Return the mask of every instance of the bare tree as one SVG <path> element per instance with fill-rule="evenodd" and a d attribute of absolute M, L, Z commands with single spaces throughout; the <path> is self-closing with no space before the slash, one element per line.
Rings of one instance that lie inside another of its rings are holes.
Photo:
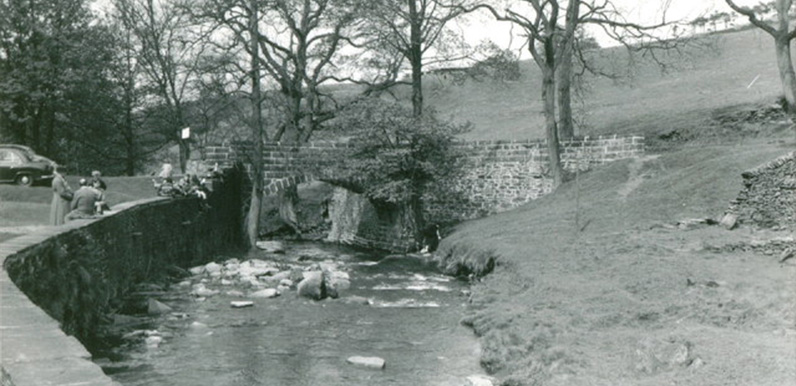
<path fill-rule="evenodd" d="M 180 135 L 180 130 L 187 126 L 185 102 L 189 99 L 193 83 L 198 76 L 198 65 L 205 48 L 203 39 L 192 38 L 190 30 L 190 19 L 170 0 L 114 0 L 113 4 L 117 18 L 132 34 L 137 53 L 136 60 L 140 68 L 158 101 L 163 104 L 168 112 L 170 124 L 169 136 L 179 144 L 181 172 L 185 172 L 187 160 L 191 157 L 189 142 Z"/>
<path fill-rule="evenodd" d="M 411 0 L 405 1 L 383 0 L 373 0 L 364 12 L 370 23 L 369 29 L 375 37 L 372 42 L 371 48 L 395 57 L 380 62 L 387 69 L 392 70 L 391 74 L 397 76 L 403 60 L 408 61 L 411 74 L 411 98 L 414 116 L 420 116 L 423 112 L 423 102 L 422 79 L 424 66 L 430 62 L 440 62 L 466 58 L 468 54 L 457 55 L 457 49 L 461 44 L 447 27 L 448 23 L 463 14 L 472 1 L 468 0 Z M 408 82 L 395 81 L 393 77 L 390 82 L 381 83 L 391 85 Z"/>
<path fill-rule="evenodd" d="M 778 68 L 782 87 L 786 103 L 786 108 L 793 122 L 796 115 L 796 75 L 794 71 L 791 53 L 791 42 L 796 36 L 796 28 L 790 29 L 790 14 L 793 4 L 793 0 L 777 0 L 773 3 L 773 7 L 776 11 L 776 19 L 772 22 L 765 21 L 765 15 L 772 7 L 771 3 L 759 4 L 752 8 L 740 6 L 733 0 L 725 0 L 728 5 L 736 12 L 748 18 L 751 24 L 771 35 L 774 40 Z"/>

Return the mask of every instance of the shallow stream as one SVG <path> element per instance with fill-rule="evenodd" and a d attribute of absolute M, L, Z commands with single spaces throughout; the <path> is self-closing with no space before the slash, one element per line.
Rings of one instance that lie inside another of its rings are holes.
<path fill-rule="evenodd" d="M 317 243 L 288 243 L 285 254 L 270 254 L 260 251 L 243 256 L 222 256 L 217 261 L 222 264 L 233 257 L 242 262 L 255 258 L 284 267 L 303 268 L 322 262 L 333 264 L 350 277 L 350 289 L 341 291 L 340 298 L 315 301 L 298 297 L 294 286 L 275 298 L 251 298 L 247 296 L 258 288 L 238 281 L 213 279 L 205 274 L 196 275 L 180 286 L 174 285 L 160 300 L 174 310 L 152 319 L 146 329 L 131 335 L 126 343 L 115 349 L 114 362 L 104 358 L 97 361 L 113 379 L 125 386 L 262 385 L 464 385 L 466 376 L 483 373 L 478 364 L 479 344 L 471 331 L 459 324 L 467 298 L 466 283 L 440 274 L 434 267 L 417 258 L 385 255 Z M 374 356 L 386 360 L 385 369 L 360 367 L 345 362 L 350 356 Z M 199 297 L 190 293 L 203 280 L 207 289 L 220 291 L 215 296 Z M 253 300 L 254 306 L 245 308 L 231 308 L 231 301 Z"/>

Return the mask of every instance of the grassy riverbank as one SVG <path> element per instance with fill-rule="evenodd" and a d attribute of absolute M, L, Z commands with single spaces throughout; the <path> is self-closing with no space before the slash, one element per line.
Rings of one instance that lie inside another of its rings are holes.
<path fill-rule="evenodd" d="M 582 176 L 579 182 L 566 183 L 555 193 L 515 210 L 461 225 L 441 244 L 440 253 L 451 265 L 461 258 L 496 257 L 497 268 L 473 288 L 472 313 L 464 321 L 482 337 L 482 364 L 512 385 L 650 385 L 673 384 L 714 385 L 738 384 L 781 385 L 796 379 L 794 306 L 796 302 L 796 263 L 779 264 L 776 256 L 757 255 L 750 252 L 715 252 L 713 248 L 740 241 L 793 234 L 789 232 L 756 232 L 748 228 L 729 231 L 715 225 L 686 230 L 672 226 L 687 218 L 719 218 L 741 188 L 740 173 L 793 149 L 793 139 L 786 144 L 759 141 L 740 146 L 719 146 L 694 148 L 615 163 Z"/>

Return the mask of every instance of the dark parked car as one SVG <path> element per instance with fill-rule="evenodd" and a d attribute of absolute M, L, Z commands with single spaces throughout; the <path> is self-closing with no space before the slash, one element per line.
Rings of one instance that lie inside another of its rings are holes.
<path fill-rule="evenodd" d="M 0 182 L 10 182 L 25 186 L 29 186 L 38 181 L 53 179 L 53 167 L 55 163 L 51 160 L 36 154 L 33 150 L 26 146 L 18 145 L 0 144 Z"/>

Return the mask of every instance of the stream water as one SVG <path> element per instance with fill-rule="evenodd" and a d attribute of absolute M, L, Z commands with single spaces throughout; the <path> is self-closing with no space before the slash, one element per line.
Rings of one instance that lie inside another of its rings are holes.
<path fill-rule="evenodd" d="M 219 257 L 220 264 L 231 257 L 243 261 L 257 259 L 295 268 L 307 267 L 322 261 L 333 264 L 350 278 L 350 288 L 341 292 L 340 298 L 315 301 L 298 296 L 294 287 L 275 298 L 253 299 L 246 296 L 254 290 L 244 283 L 227 280 L 222 285 L 199 274 L 190 279 L 192 285 L 173 286 L 161 300 L 172 308 L 172 312 L 151 319 L 145 331 L 134 332 L 126 343 L 114 349 L 114 362 L 104 358 L 97 361 L 113 379 L 125 386 L 140 385 L 154 386 L 239 385 L 464 385 L 466 376 L 482 373 L 478 363 L 479 345 L 471 331 L 459 324 L 467 298 L 465 283 L 441 274 L 418 258 L 389 256 L 318 243 L 289 243 L 284 254 L 277 255 L 254 252 L 248 255 Z M 350 356 L 377 356 L 387 361 L 384 369 L 363 368 L 345 362 Z M 217 289 L 219 294 L 200 298 L 189 293 L 202 279 L 207 289 Z M 231 308 L 231 301 L 252 300 L 255 305 L 245 308 Z"/>

